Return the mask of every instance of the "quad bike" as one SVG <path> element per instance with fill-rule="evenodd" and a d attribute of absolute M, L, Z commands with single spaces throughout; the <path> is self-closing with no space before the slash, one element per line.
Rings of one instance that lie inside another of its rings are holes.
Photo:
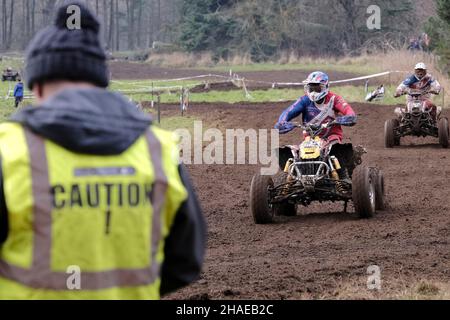
<path fill-rule="evenodd" d="M 18 80 L 20 76 L 18 72 L 17 71 L 13 71 L 12 68 L 7 68 L 7 69 L 3 71 L 2 76 L 2 81 L 17 81 L 17 78 Z"/>
<path fill-rule="evenodd" d="M 251 183 L 250 198 L 251 211 L 256 224 L 272 223 L 274 216 L 296 216 L 298 205 L 308 206 L 313 202 L 345 202 L 344 212 L 347 212 L 348 202 L 353 201 L 356 213 L 362 218 L 368 218 L 373 216 L 377 210 L 384 210 L 385 204 L 384 179 L 383 174 L 379 169 L 362 165 L 362 155 L 367 152 L 362 146 L 354 147 L 350 144 L 338 144 L 330 145 L 318 136 L 327 128 L 308 125 L 297 125 L 309 134 L 300 146 L 287 146 L 280 148 L 279 159 L 280 172 L 274 176 L 263 176 L 258 174 L 254 176 Z M 343 178 L 339 177 L 339 172 Z"/>
<path fill-rule="evenodd" d="M 412 99 L 407 104 L 406 108 L 398 108 L 394 111 L 399 118 L 387 120 L 385 124 L 385 148 L 392 148 L 400 145 L 400 138 L 407 136 L 412 136 L 421 137 L 432 136 L 438 138 L 440 144 L 443 148 L 447 148 L 449 145 L 449 123 L 447 118 L 441 116 L 441 108 L 437 107 L 436 121 L 433 117 L 431 113 L 432 110 L 426 108 L 426 103 L 421 97 L 430 93 L 426 92 L 424 93 L 412 90 L 407 93 Z"/>

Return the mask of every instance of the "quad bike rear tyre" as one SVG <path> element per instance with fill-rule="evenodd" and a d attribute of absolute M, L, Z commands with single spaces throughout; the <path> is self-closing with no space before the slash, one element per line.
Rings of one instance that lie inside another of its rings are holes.
<path fill-rule="evenodd" d="M 376 206 L 376 210 L 380 210 L 381 211 L 385 210 L 386 205 L 385 194 L 385 187 L 384 176 L 382 171 L 378 169 L 373 169 L 375 185 L 375 192 L 376 192 L 375 196 Z"/>
<path fill-rule="evenodd" d="M 254 220 L 255 224 L 268 224 L 273 222 L 274 211 L 272 206 L 269 202 L 269 187 L 273 187 L 273 179 L 269 176 L 262 176 L 257 174 L 253 178 L 251 183 L 250 196 L 250 209 L 252 213 Z"/>
<path fill-rule="evenodd" d="M 444 148 L 448 148 L 449 144 L 449 126 L 448 119 L 446 118 L 442 118 L 439 120 L 438 127 L 438 131 L 439 141 L 440 145 Z"/>
<path fill-rule="evenodd" d="M 376 183 L 372 169 L 368 167 L 364 166 L 358 166 L 353 173 L 352 182 L 352 197 L 356 213 L 362 218 L 370 218 L 375 214 L 376 210 Z"/>
<path fill-rule="evenodd" d="M 297 205 L 285 202 L 284 203 L 276 204 L 273 205 L 274 215 L 279 216 L 287 216 L 291 217 L 297 215 Z M 284 172 L 278 172 L 273 178 L 273 182 L 275 187 L 282 184 L 286 183 L 287 181 L 288 174 Z"/>
<path fill-rule="evenodd" d="M 388 148 L 392 148 L 395 146 L 399 146 L 400 144 L 400 139 L 395 137 L 395 129 L 399 127 L 399 121 L 396 119 L 390 119 L 385 122 L 385 133 L 384 131 L 385 139 L 385 147 Z"/>

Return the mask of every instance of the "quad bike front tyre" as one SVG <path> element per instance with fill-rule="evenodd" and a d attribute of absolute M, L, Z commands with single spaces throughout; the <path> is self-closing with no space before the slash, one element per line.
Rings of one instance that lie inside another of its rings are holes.
<path fill-rule="evenodd" d="M 384 176 L 382 171 L 378 169 L 373 169 L 373 173 L 375 185 L 375 193 L 376 210 L 380 210 L 381 211 L 385 210 L 386 206 L 385 193 L 385 187 Z"/>
<path fill-rule="evenodd" d="M 254 220 L 255 224 L 268 224 L 273 222 L 273 218 L 274 212 L 272 205 L 270 205 L 269 192 L 269 187 L 273 187 L 273 179 L 269 176 L 263 176 L 258 174 L 253 177 L 251 184 L 250 193 L 250 209 L 252 213 Z"/>
<path fill-rule="evenodd" d="M 400 139 L 396 138 L 395 134 L 395 130 L 399 125 L 399 121 L 396 119 L 390 119 L 385 122 L 385 132 L 384 130 L 385 146 L 387 148 L 392 148 L 396 146 L 400 145 Z"/>
<path fill-rule="evenodd" d="M 286 202 L 282 202 L 284 203 L 275 204 L 273 205 L 274 215 L 279 216 L 290 216 L 288 217 L 296 216 L 297 212 L 297 205 Z M 273 178 L 273 182 L 275 187 L 283 184 L 287 182 L 288 173 L 284 172 L 278 172 Z"/>
<path fill-rule="evenodd" d="M 449 144 L 449 123 L 447 118 L 442 118 L 439 120 L 438 127 L 438 131 L 439 141 L 440 145 L 444 148 L 448 148 Z"/>
<path fill-rule="evenodd" d="M 370 218 L 375 214 L 376 210 L 376 183 L 372 169 L 368 167 L 364 166 L 359 166 L 353 171 L 352 184 L 352 198 L 356 212 L 360 218 Z"/>

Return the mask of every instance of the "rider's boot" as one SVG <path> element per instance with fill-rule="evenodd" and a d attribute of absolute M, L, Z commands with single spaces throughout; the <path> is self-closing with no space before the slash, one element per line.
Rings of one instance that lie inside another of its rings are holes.
<path fill-rule="evenodd" d="M 351 183 L 351 180 L 349 175 L 348 172 L 347 168 L 341 168 L 341 169 L 337 171 L 341 181 L 342 181 L 346 182 Z"/>
<path fill-rule="evenodd" d="M 437 107 L 435 106 L 433 106 L 431 113 L 430 113 L 432 118 L 435 123 L 437 123 Z"/>
<path fill-rule="evenodd" d="M 434 123 L 437 123 L 438 119 L 437 118 L 437 106 L 432 102 L 431 101 L 427 101 L 426 103 L 426 107 L 429 111 L 430 109 L 430 115 Z"/>
<path fill-rule="evenodd" d="M 352 182 L 348 173 L 348 172 L 347 168 L 341 168 L 341 169 L 337 171 L 339 176 L 339 180 L 336 184 L 337 190 L 339 193 L 347 193 L 349 188 L 347 187 L 351 186 L 351 182 Z"/>

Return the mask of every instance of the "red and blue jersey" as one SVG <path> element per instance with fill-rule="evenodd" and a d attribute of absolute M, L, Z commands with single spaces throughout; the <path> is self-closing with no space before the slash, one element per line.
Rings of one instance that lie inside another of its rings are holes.
<path fill-rule="evenodd" d="M 339 124 L 330 128 L 328 132 L 324 132 L 323 135 L 329 137 L 329 139 L 336 138 L 342 141 L 343 134 L 342 125 L 347 126 L 353 126 L 356 122 L 356 114 L 350 105 L 341 97 L 331 92 L 329 92 L 322 104 L 318 104 L 311 101 L 307 95 L 302 97 L 284 111 L 279 118 L 279 123 L 286 123 L 301 115 L 304 124 L 310 123 L 319 124 L 335 121 Z"/>
<path fill-rule="evenodd" d="M 410 89 L 417 91 L 425 92 L 430 91 L 437 93 L 441 92 L 441 86 L 437 80 L 432 77 L 434 76 L 428 74 L 420 80 L 414 75 L 409 77 L 398 87 L 396 91 L 398 95 L 406 93 Z M 422 97 L 428 99 L 432 97 L 428 94 Z"/>
<path fill-rule="evenodd" d="M 436 81 L 432 76 L 428 74 L 420 80 L 414 75 L 411 76 L 406 79 L 405 80 L 402 84 L 405 87 L 412 89 L 419 90 L 423 90 L 428 88 L 432 86 Z"/>

